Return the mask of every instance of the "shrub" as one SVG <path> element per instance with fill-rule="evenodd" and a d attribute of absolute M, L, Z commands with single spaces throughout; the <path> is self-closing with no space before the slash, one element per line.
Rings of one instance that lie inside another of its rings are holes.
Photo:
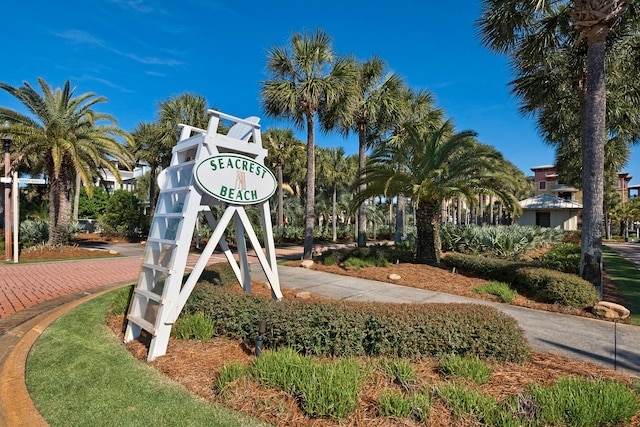
<path fill-rule="evenodd" d="M 547 253 L 533 260 L 532 263 L 536 266 L 564 272 L 577 274 L 579 270 L 581 251 L 580 245 L 575 243 L 561 243 L 556 245 Z"/>
<path fill-rule="evenodd" d="M 533 226 L 510 225 L 506 226 L 501 225 L 463 226 L 447 224 L 441 227 L 442 250 L 474 254 L 487 254 L 501 258 L 516 259 L 531 250 L 558 242 L 563 238 L 564 232 L 558 230 Z"/>
<path fill-rule="evenodd" d="M 552 386 L 530 385 L 531 397 L 539 412 L 537 418 L 541 424 L 549 425 L 592 426 L 617 425 L 628 422 L 639 409 L 639 399 L 637 394 L 627 386 L 615 380 L 564 378 Z"/>
<path fill-rule="evenodd" d="M 345 267 L 358 268 L 372 265 L 385 267 L 392 263 L 403 262 L 413 262 L 414 254 L 407 245 L 401 244 L 399 245 L 373 245 L 365 247 L 351 247 L 338 249 L 324 252 L 319 258 L 319 261 L 327 265 L 344 264 Z"/>
<path fill-rule="evenodd" d="M 480 385 L 487 383 L 491 377 L 492 371 L 486 364 L 476 357 L 472 356 L 463 357 L 456 355 L 446 355 L 440 359 L 440 361 L 442 372 L 446 375 L 453 375 L 471 380 Z"/>
<path fill-rule="evenodd" d="M 19 232 L 19 240 L 23 247 L 28 247 L 46 242 L 49 236 L 49 226 L 47 221 L 35 218 L 37 219 L 26 219 L 20 223 Z"/>
<path fill-rule="evenodd" d="M 530 268 L 519 268 L 514 273 L 514 282 L 517 288 L 521 289 L 525 292 L 533 293 L 533 297 L 537 300 L 545 303 L 558 304 L 578 308 L 590 307 L 598 301 L 598 296 L 595 287 L 589 282 L 575 275 L 546 269 L 529 267 Z"/>
<path fill-rule="evenodd" d="M 303 410 L 310 416 L 316 417 L 343 418 L 356 409 L 358 396 L 362 382 L 367 372 L 352 359 L 343 359 L 334 361 L 318 362 L 300 355 L 291 349 L 285 348 L 276 351 L 264 352 L 249 368 L 249 373 L 264 386 L 279 388 L 292 394 L 301 399 Z"/>
<path fill-rule="evenodd" d="M 245 376 L 247 372 L 247 368 L 239 362 L 234 362 L 229 365 L 223 366 L 216 381 L 216 390 L 219 392 L 223 390 L 226 385 L 236 380 Z"/>
<path fill-rule="evenodd" d="M 378 397 L 378 409 L 381 416 L 391 416 L 405 418 L 409 418 L 422 423 L 426 422 L 429 414 L 430 406 L 430 397 L 428 392 L 417 393 L 413 393 L 408 396 L 403 395 L 402 393 L 392 390 L 383 390 Z"/>
<path fill-rule="evenodd" d="M 144 225 L 144 217 L 138 200 L 135 195 L 125 190 L 117 190 L 109 196 L 104 212 L 99 221 L 101 226 L 107 233 L 129 237 L 135 237 L 143 231 Z"/>
<path fill-rule="evenodd" d="M 517 362 L 523 362 L 528 357 L 528 345 L 523 333 L 513 318 L 493 308 L 474 305 L 456 304 L 399 304 L 328 302 L 281 301 L 277 302 L 249 294 L 225 290 L 224 288 L 203 284 L 196 286 L 184 310 L 191 313 L 200 311 L 213 320 L 220 334 L 241 339 L 251 346 L 256 335 L 257 325 L 260 320 L 266 320 L 267 330 L 264 336 L 264 348 L 290 347 L 303 354 L 319 354 L 335 356 L 352 356 L 371 355 L 409 357 L 419 357 L 452 353 L 473 355 Z"/>
<path fill-rule="evenodd" d="M 485 285 L 472 288 L 472 292 L 473 291 L 479 294 L 486 294 L 498 296 L 501 300 L 503 302 L 509 303 L 518 295 L 516 291 L 510 288 L 509 284 L 502 282 L 492 281 Z"/>
<path fill-rule="evenodd" d="M 379 362 L 386 374 L 393 378 L 393 381 L 406 389 L 411 389 L 418 381 L 418 377 L 411 364 L 407 360 L 399 359 L 383 359 Z"/>
<path fill-rule="evenodd" d="M 171 334 L 177 338 L 182 339 L 195 339 L 201 341 L 208 341 L 213 337 L 217 335 L 215 324 L 211 318 L 206 318 L 202 312 L 196 312 L 194 313 L 187 313 L 179 317 L 178 319 L 171 329 Z"/>
<path fill-rule="evenodd" d="M 538 268 L 522 263 L 518 263 L 478 256 L 450 253 L 443 258 L 443 262 L 448 266 L 458 268 L 463 271 L 475 274 L 488 279 L 510 283 L 517 291 L 540 302 L 565 305 L 577 308 L 582 308 L 593 305 L 598 300 L 597 293 L 594 286 L 576 275 L 543 268 Z"/>
<path fill-rule="evenodd" d="M 127 286 L 114 291 L 114 298 L 112 304 L 110 308 L 110 316 L 116 317 L 120 315 L 124 315 L 127 311 L 134 290 L 134 286 Z"/>

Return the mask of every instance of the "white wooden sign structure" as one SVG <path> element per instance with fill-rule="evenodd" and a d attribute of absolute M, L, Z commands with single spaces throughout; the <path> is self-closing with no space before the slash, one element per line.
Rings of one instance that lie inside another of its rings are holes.
<path fill-rule="evenodd" d="M 240 119 L 209 109 L 210 116 L 207 131 L 183 124 L 180 138 L 173 150 L 170 166 L 162 171 L 158 178 L 160 191 L 144 254 L 140 276 L 129 307 L 124 342 L 138 338 L 144 329 L 152 335 L 148 356 L 149 362 L 165 354 L 171 329 L 212 254 L 219 244 L 244 291 L 251 292 L 246 233 L 270 285 L 273 299 L 282 299 L 277 268 L 272 225 L 270 217 L 269 199 L 276 187 L 274 175 L 263 165 L 267 150 L 262 147 L 259 118 Z M 184 281 L 186 263 L 198 215 L 203 210 L 213 232 L 188 278 Z M 244 205 L 258 205 L 264 241 L 264 251 L 245 210 Z M 225 240 L 224 233 L 233 219 L 238 260 L 234 256 Z M 235 123 L 226 135 L 217 132 L 221 120 L 229 120 Z M 222 204 L 227 206 L 220 218 L 215 218 L 209 207 Z"/>

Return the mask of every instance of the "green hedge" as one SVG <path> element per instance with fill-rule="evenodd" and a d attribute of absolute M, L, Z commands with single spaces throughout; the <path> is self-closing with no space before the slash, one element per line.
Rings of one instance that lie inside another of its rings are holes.
<path fill-rule="evenodd" d="M 418 357 L 447 354 L 472 355 L 504 361 L 523 362 L 528 356 L 528 345 L 523 333 L 513 318 L 493 308 L 479 305 L 451 304 L 394 304 L 342 302 L 307 302 L 300 300 L 275 301 L 249 294 L 245 294 L 209 284 L 200 284 L 194 289 L 183 313 L 203 312 L 205 316 L 214 320 L 219 334 L 244 340 L 248 345 L 253 345 L 257 332 L 257 325 L 260 320 L 265 320 L 268 327 L 263 339 L 265 348 L 290 347 L 303 354 L 317 354 L 337 356 L 383 356 Z"/>
<path fill-rule="evenodd" d="M 488 279 L 501 281 L 509 283 L 520 293 L 540 302 L 563 305 L 578 308 L 590 307 L 598 301 L 597 291 L 591 283 L 573 274 L 565 273 L 544 268 L 537 268 L 527 264 L 478 256 L 455 253 L 450 253 L 443 257 L 443 262 L 450 268 L 456 268 Z"/>

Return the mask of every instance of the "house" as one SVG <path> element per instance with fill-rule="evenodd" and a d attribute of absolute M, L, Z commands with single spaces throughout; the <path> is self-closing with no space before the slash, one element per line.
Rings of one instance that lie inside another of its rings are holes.
<path fill-rule="evenodd" d="M 536 225 L 541 227 L 554 228 L 569 231 L 578 230 L 578 217 L 582 208 L 581 204 L 571 200 L 567 200 L 547 193 L 542 193 L 519 202 L 523 211 L 522 216 L 516 221 L 521 225 Z"/>
<path fill-rule="evenodd" d="M 582 192 L 578 189 L 560 182 L 554 165 L 544 165 L 531 168 L 534 173 L 535 192 L 533 196 L 521 201 L 520 204 L 523 210 L 523 216 L 516 221 L 522 225 L 534 225 L 557 228 L 564 230 L 577 230 L 581 222 L 580 213 L 582 206 Z M 628 185 L 632 178 L 627 172 L 619 172 L 617 187 L 623 201 L 636 197 L 640 191 L 640 185 Z"/>

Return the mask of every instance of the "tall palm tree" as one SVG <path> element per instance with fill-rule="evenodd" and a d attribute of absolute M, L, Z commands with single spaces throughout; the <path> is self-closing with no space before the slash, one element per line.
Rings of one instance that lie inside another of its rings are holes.
<path fill-rule="evenodd" d="M 500 174 L 502 157 L 492 147 L 481 144 L 475 139 L 475 133 L 470 131 L 455 133 L 451 121 L 447 121 L 438 130 L 431 132 L 424 132 L 413 126 L 407 126 L 408 137 L 400 153 L 405 156 L 405 169 L 399 170 L 392 165 L 398 157 L 399 145 L 387 145 L 373 152 L 365 172 L 366 189 L 356 195 L 355 199 L 359 202 L 376 195 L 388 197 L 404 194 L 416 204 L 416 221 L 417 231 L 416 262 L 434 264 L 440 262 L 441 252 L 441 244 L 439 231 L 441 207 L 442 202 L 461 194 L 471 200 L 481 191 L 491 191 L 516 210 L 517 202 L 510 192 L 502 183 L 511 179 L 508 175 Z"/>
<path fill-rule="evenodd" d="M 341 187 L 345 188 L 345 183 L 348 182 L 350 171 L 348 158 L 345 155 L 345 150 L 341 147 L 334 147 L 327 149 L 320 150 L 320 161 L 319 174 L 330 190 L 332 199 L 331 208 L 332 238 L 334 242 L 337 240 L 337 218 L 338 192 Z"/>
<path fill-rule="evenodd" d="M 298 128 L 306 126 L 307 136 L 307 168 L 304 240 L 304 259 L 312 258 L 313 241 L 313 230 L 315 223 L 314 207 L 315 201 L 315 122 L 317 114 L 322 108 L 328 108 L 343 99 L 351 85 L 354 73 L 352 61 L 335 56 L 330 37 L 323 31 L 319 29 L 314 33 L 293 33 L 288 47 L 273 47 L 267 54 L 267 68 L 269 79 L 261 83 L 261 103 L 267 115 L 291 119 Z"/>
<path fill-rule="evenodd" d="M 49 178 L 49 198 L 50 202 L 49 221 L 50 231 L 48 243 L 52 245 L 68 244 L 69 201 L 68 196 L 71 184 L 77 172 L 85 187 L 88 195 L 93 193 L 93 174 L 99 169 L 106 168 L 117 178 L 121 177 L 113 160 L 119 161 L 123 166 L 129 166 L 133 160 L 132 155 L 118 139 L 131 143 L 131 135 L 118 127 L 115 118 L 108 114 L 96 112 L 93 107 L 99 103 L 106 102 L 106 98 L 90 93 L 75 96 L 75 91 L 68 80 L 62 89 L 53 90 L 43 79 L 39 78 L 40 93 L 28 83 L 24 82 L 22 87 L 14 87 L 5 83 L 0 83 L 0 88 L 12 95 L 26 107 L 32 116 L 26 115 L 0 106 L 0 122 L 9 123 L 8 132 L 15 140 L 14 164 L 27 164 L 34 174 L 44 173 Z"/>
<path fill-rule="evenodd" d="M 168 166 L 171 158 L 171 151 L 175 141 L 169 146 L 163 138 L 163 129 L 159 124 L 144 122 L 139 124 L 132 133 L 134 139 L 131 150 L 137 160 L 141 160 L 145 162 L 149 165 L 149 191 L 148 195 L 150 206 L 150 213 L 152 217 L 155 210 L 157 193 L 156 186 L 157 173 L 160 169 Z"/>
<path fill-rule="evenodd" d="M 402 79 L 397 74 L 389 72 L 383 60 L 375 56 L 364 62 L 356 64 L 356 78 L 349 97 L 345 98 L 344 103 L 338 104 L 335 108 L 324 111 L 322 115 L 324 122 L 333 126 L 337 125 L 346 136 L 351 132 L 358 134 L 358 175 L 362 179 L 366 161 L 367 149 L 372 143 L 370 136 L 374 134 L 384 132 L 399 119 L 404 106 L 402 97 L 404 86 Z M 358 220 L 357 243 L 360 247 L 366 246 L 367 237 L 366 232 L 367 219 L 365 206 L 361 205 L 358 209 Z"/>
<path fill-rule="evenodd" d="M 530 0 L 523 1 L 483 0 L 482 15 L 478 23 L 484 44 L 501 53 L 513 54 L 527 48 L 527 44 L 533 40 L 532 46 L 542 47 L 550 41 L 553 45 L 579 49 L 581 40 L 586 41 L 586 78 L 584 82 L 584 107 L 580 115 L 582 148 L 583 188 L 583 223 L 581 261 L 581 276 L 598 286 L 602 284 L 602 248 L 604 160 L 604 148 L 606 140 L 605 44 L 611 28 L 627 15 L 637 16 L 637 5 L 631 2 L 629 9 L 627 0 L 590 0 L 558 1 Z M 575 30 L 573 38 L 563 28 L 566 22 L 571 22 Z M 515 66 L 519 66 L 516 55 Z M 551 48 L 550 53 L 558 52 Z M 545 53 L 539 51 L 544 58 Z"/>

